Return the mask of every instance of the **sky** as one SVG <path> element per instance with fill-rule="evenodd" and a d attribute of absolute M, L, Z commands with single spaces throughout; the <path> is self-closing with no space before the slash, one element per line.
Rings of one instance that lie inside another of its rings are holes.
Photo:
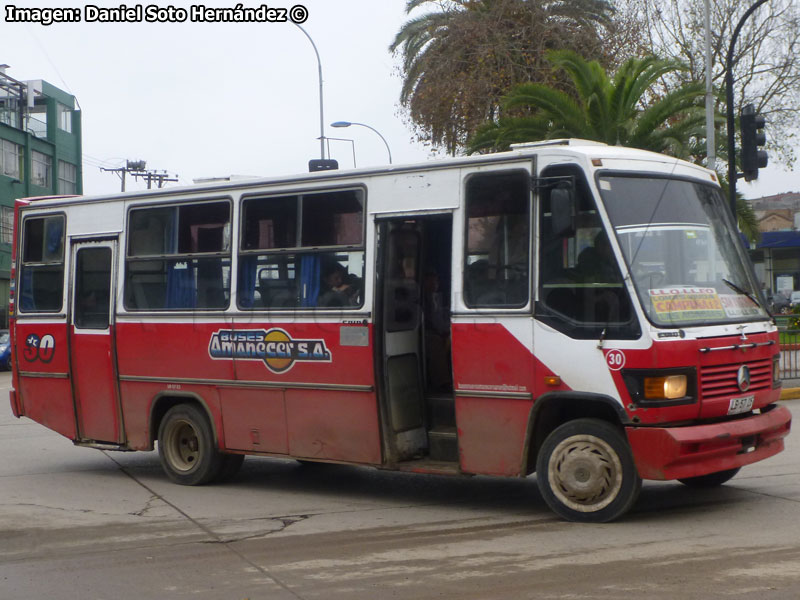
<path fill-rule="evenodd" d="M 50 24 L 8 22 L 6 13 L 0 15 L 0 62 L 10 65 L 7 75 L 19 80 L 42 79 L 76 96 L 83 114 L 84 194 L 114 193 L 120 189 L 119 176 L 99 170 L 123 166 L 126 160 L 145 160 L 148 167 L 179 177 L 171 186 L 192 184 L 193 179 L 234 175 L 273 176 L 306 172 L 309 159 L 320 158 L 319 88 L 318 65 L 313 45 L 293 22 L 203 23 L 189 17 L 183 22 L 144 23 L 146 7 L 188 9 L 193 3 L 170 0 L 141 4 L 143 21 L 122 23 L 86 22 L 87 6 L 120 7 L 121 2 L 51 2 L 16 0 L 13 5 L 26 8 L 63 7 L 79 8 L 83 22 Z M 329 142 L 330 154 L 344 168 L 387 165 L 390 156 L 379 135 L 365 127 L 330 128 L 332 121 L 349 121 L 370 125 L 387 140 L 394 164 L 433 161 L 439 152 L 416 141 L 399 102 L 400 84 L 399 59 L 387 50 L 405 19 L 405 0 L 300 0 L 308 15 L 302 25 L 316 44 L 323 69 L 324 136 L 345 140 Z M 800 180 L 772 162 L 756 183 L 739 182 L 739 190 L 748 198 L 800 190 Z M 298 5 L 297 0 L 277 0 L 268 7 L 289 9 Z M 207 1 L 204 7 L 234 7 L 236 3 Z M 261 0 L 241 2 L 246 9 L 262 7 Z M 127 190 L 147 187 L 128 179 Z"/>

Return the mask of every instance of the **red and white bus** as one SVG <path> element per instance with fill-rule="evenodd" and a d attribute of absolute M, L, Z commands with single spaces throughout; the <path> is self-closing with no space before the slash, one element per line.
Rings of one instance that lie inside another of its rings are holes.
<path fill-rule="evenodd" d="M 635 503 L 643 479 L 678 480 L 694 486 L 721 485 L 746 465 L 781 452 L 792 418 L 779 404 L 778 336 L 713 173 L 692 164 L 648 152 L 573 140 L 518 146 L 504 153 L 385 168 L 327 172 L 105 196 L 19 200 L 15 209 L 12 409 L 85 446 L 114 450 L 153 450 L 156 441 L 166 475 L 179 484 L 195 485 L 232 476 L 246 454 L 354 464 L 423 473 L 524 477 L 535 472 L 545 502 L 564 519 L 600 522 L 618 518 Z"/>

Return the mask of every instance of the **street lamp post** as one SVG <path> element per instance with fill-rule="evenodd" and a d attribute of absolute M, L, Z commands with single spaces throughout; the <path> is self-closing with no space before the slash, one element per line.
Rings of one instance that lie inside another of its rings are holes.
<path fill-rule="evenodd" d="M 324 127 L 323 104 L 323 82 L 322 67 L 319 53 L 313 40 L 306 30 L 301 25 L 294 23 L 309 40 L 314 50 L 318 64 L 319 88 L 319 103 L 320 137 L 320 159 L 325 160 L 325 142 Z"/>
<path fill-rule="evenodd" d="M 372 127 L 368 125 L 363 123 L 343 121 L 338 121 L 331 124 L 332 127 L 337 128 L 343 128 L 353 126 L 360 126 L 365 127 L 371 130 L 379 136 L 384 143 L 386 147 L 388 154 L 389 160 L 389 164 L 392 164 L 392 157 L 390 148 L 388 143 L 384 137 L 379 131 Z"/>

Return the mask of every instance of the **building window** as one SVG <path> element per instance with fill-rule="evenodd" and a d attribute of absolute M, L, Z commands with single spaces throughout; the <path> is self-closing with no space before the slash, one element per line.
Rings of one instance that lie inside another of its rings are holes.
<path fill-rule="evenodd" d="M 48 188 L 51 187 L 52 179 L 52 157 L 36 151 L 31 151 L 31 182 L 35 185 Z"/>
<path fill-rule="evenodd" d="M 72 133 L 72 111 L 66 106 L 62 104 L 58 103 L 57 106 L 58 124 L 58 128 L 64 131 Z"/>
<path fill-rule="evenodd" d="M 0 209 L 0 242 L 11 244 L 13 241 L 13 233 L 14 211 L 13 207 L 3 206 Z"/>
<path fill-rule="evenodd" d="M 23 155 L 22 146 L 6 140 L 0 140 L 0 173 L 9 177 L 22 180 L 23 167 L 22 164 Z"/>
<path fill-rule="evenodd" d="M 77 167 L 74 165 L 61 160 L 58 160 L 58 179 L 59 186 L 58 193 L 63 194 L 77 194 Z"/>

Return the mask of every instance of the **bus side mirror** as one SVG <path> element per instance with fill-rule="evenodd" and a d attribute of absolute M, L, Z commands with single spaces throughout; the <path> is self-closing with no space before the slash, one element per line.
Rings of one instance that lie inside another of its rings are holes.
<path fill-rule="evenodd" d="M 575 220 L 575 196 L 573 186 L 569 183 L 560 183 L 550 191 L 551 218 L 552 234 L 556 237 L 565 235 L 574 230 Z"/>

